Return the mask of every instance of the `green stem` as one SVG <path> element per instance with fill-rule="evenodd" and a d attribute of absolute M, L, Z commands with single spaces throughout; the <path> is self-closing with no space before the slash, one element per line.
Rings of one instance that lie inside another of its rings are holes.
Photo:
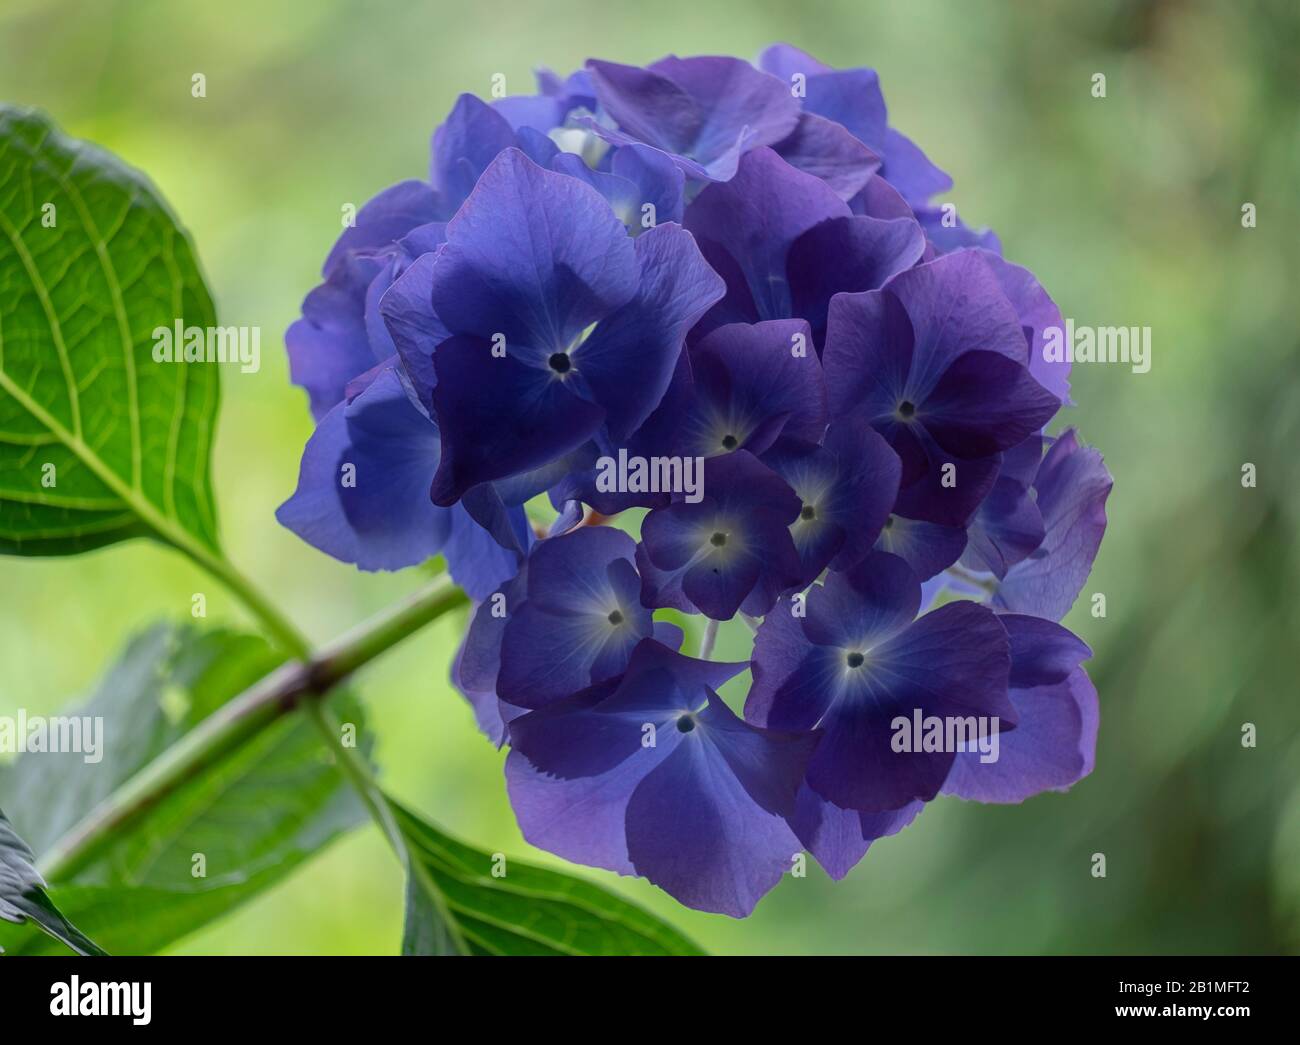
<path fill-rule="evenodd" d="M 181 551 L 230 588 L 264 624 L 277 642 L 291 655 L 301 658 L 309 651 L 308 643 L 291 623 L 224 556 L 199 540 L 173 518 L 166 515 L 137 488 L 131 485 L 104 462 L 95 450 L 86 444 L 79 433 L 68 429 L 0 369 L 0 389 L 11 397 L 66 447 L 110 490 L 165 542 Z"/>
<path fill-rule="evenodd" d="M 446 612 L 466 602 L 466 597 L 445 574 L 408 601 L 325 647 L 314 657 L 284 665 L 214 712 L 142 770 L 122 784 L 45 852 L 38 868 L 48 881 L 66 880 L 90 863 L 122 828 L 181 786 L 303 703 L 312 704 L 356 670 Z"/>
<path fill-rule="evenodd" d="M 304 705 L 304 712 L 317 728 L 333 754 L 336 763 L 350 782 L 390 844 L 404 861 L 406 857 L 404 841 L 386 798 L 365 759 L 354 748 L 343 743 L 338 722 L 322 701 L 311 701 Z"/>
<path fill-rule="evenodd" d="M 278 646 L 291 656 L 300 660 L 306 659 L 310 652 L 310 643 L 289 619 L 236 567 L 222 555 L 213 553 L 195 541 L 177 546 L 180 550 L 224 584 L 265 627 Z"/>
<path fill-rule="evenodd" d="M 337 763 L 348 778 L 375 822 L 379 825 L 391 847 L 408 874 L 414 878 L 438 911 L 445 928 L 460 953 L 470 952 L 455 920 L 446 906 L 446 901 L 424 864 L 412 855 L 393 814 L 391 805 L 366 761 L 355 748 L 343 744 L 338 723 L 322 701 L 310 701 L 304 709 L 334 754 Z"/>

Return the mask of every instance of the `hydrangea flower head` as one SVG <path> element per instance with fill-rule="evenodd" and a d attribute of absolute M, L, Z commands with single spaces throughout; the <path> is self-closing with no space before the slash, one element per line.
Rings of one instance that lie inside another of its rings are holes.
<path fill-rule="evenodd" d="M 1041 351 L 1061 313 L 1029 270 L 1004 260 L 997 236 L 949 221 L 935 199 L 952 181 L 891 123 L 873 70 L 835 70 L 791 47 L 776 44 L 758 59 L 669 56 L 644 68 L 596 59 L 569 76 L 541 73 L 537 92 L 485 103 L 464 95 L 434 135 L 430 174 L 381 192 L 341 236 L 287 338 L 294 379 L 305 388 L 317 427 L 280 520 L 312 544 L 363 569 L 400 569 L 440 554 L 475 603 L 452 673 L 485 735 L 508 748 L 507 791 L 527 840 L 571 860 L 650 880 L 690 907 L 744 917 L 809 852 L 834 879 L 849 873 L 872 844 L 909 827 L 932 801 L 1014 802 L 1072 785 L 1092 770 L 1099 702 L 1083 666 L 1090 649 L 1059 623 L 1083 588 L 1100 544 L 1111 481 L 1097 452 L 1052 424 L 1069 399 L 1069 369 Z M 753 639 L 747 661 L 712 660 L 718 628 Z"/>

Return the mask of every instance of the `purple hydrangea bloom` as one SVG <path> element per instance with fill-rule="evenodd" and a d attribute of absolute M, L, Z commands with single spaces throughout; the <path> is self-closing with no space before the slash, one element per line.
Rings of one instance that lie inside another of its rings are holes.
<path fill-rule="evenodd" d="M 932 164 L 912 141 L 888 125 L 887 110 L 876 72 L 870 69 L 834 70 L 794 47 L 778 43 L 767 49 L 760 58 L 761 67 L 788 82 L 792 88 L 803 88 L 803 109 L 842 126 L 883 159 L 882 175 L 914 206 L 925 204 L 931 197 L 953 187 L 948 175 Z"/>
<path fill-rule="evenodd" d="M 904 560 L 921 581 L 928 580 L 956 563 L 967 547 L 969 538 L 968 530 L 960 526 L 951 526 L 894 514 L 885 521 L 875 546 L 877 550 L 892 554 Z"/>
<path fill-rule="evenodd" d="M 800 514 L 789 528 L 801 561 L 803 583 L 810 583 L 827 568 L 848 570 L 868 554 L 887 523 L 896 498 L 901 470 L 900 460 L 880 435 L 862 421 L 841 419 L 829 424 L 820 443 L 784 435 L 763 457 L 763 461 L 787 482 L 801 502 Z"/>
<path fill-rule="evenodd" d="M 1082 446 L 1072 428 L 1056 439 L 1040 463 L 1033 481 L 1037 507 L 1043 520 L 1044 536 L 1040 545 L 1026 558 L 1010 568 L 998 588 L 993 604 L 1009 612 L 1030 614 L 1050 620 L 1059 620 L 1070 610 L 1090 572 L 1106 527 L 1105 505 L 1113 483 L 1098 451 Z"/>
<path fill-rule="evenodd" d="M 821 179 L 844 201 L 858 196 L 881 166 L 881 158 L 851 131 L 835 121 L 801 109 L 790 86 L 738 59 L 713 57 L 680 59 L 672 56 L 643 69 L 604 62 L 589 62 L 600 111 L 606 122 L 585 121 L 604 141 L 623 146 L 640 141 L 661 150 L 689 177 L 703 181 L 725 181 L 734 176 L 741 158 L 748 150 L 771 146 L 787 164 Z"/>
<path fill-rule="evenodd" d="M 461 95 L 446 122 L 434 134 L 429 181 L 406 180 L 385 190 L 363 206 L 330 251 L 322 270 L 326 281 L 304 300 L 303 318 L 292 325 L 286 335 L 293 380 L 308 390 L 316 418 L 342 399 L 347 382 L 392 355 L 394 350 L 377 310 L 382 295 L 409 264 L 441 243 L 443 228 L 471 192 L 479 176 L 502 149 L 525 146 L 506 119 L 473 95 Z M 531 148 L 547 159 L 557 151 L 543 135 L 528 131 Z"/>
<path fill-rule="evenodd" d="M 708 262 L 726 281 L 727 295 L 705 315 L 701 331 L 726 323 L 798 317 L 810 323 L 820 350 L 831 298 L 839 292 L 875 290 L 919 260 L 926 244 L 920 226 L 909 216 L 888 220 L 856 215 L 825 183 L 794 168 L 769 149 L 756 149 L 744 157 L 735 176 L 727 183 L 708 186 L 687 208 L 685 226 L 696 238 Z"/>
<path fill-rule="evenodd" d="M 790 608 L 768 615 L 756 636 L 753 666 L 754 682 L 745 707 L 748 721 L 785 730 L 822 730 L 823 737 L 808 768 L 807 783 L 816 794 L 842 808 L 866 812 L 889 812 L 916 800 L 928 801 L 938 793 L 956 754 L 950 750 L 895 750 L 893 722 L 896 717 L 975 718 L 1015 726 L 1015 714 L 1007 696 L 1010 654 L 1006 632 L 993 612 L 972 602 L 953 602 L 916 620 L 921 598 L 920 582 L 903 560 L 876 552 L 846 573 L 834 573 Z"/>
<path fill-rule="evenodd" d="M 903 460 L 901 514 L 947 525 L 964 525 L 991 488 L 1001 464 L 998 455 L 1041 429 L 1060 407 L 1060 401 L 1037 382 L 1029 370 L 1029 348 L 1016 313 L 980 252 L 963 250 L 900 273 L 880 291 L 839 295 L 832 299 L 824 359 L 834 416 L 862 416 L 885 437 Z"/>
<path fill-rule="evenodd" d="M 635 645 L 655 632 L 651 611 L 640 602 L 641 583 L 634 564 L 636 543 L 620 530 L 602 527 L 580 529 L 539 543 L 529 558 L 522 601 L 506 606 L 509 617 L 501 639 L 501 666 L 495 688 L 501 699 L 518 707 L 537 708 L 622 673 Z"/>
<path fill-rule="evenodd" d="M 682 500 L 648 514 L 642 525 L 642 541 L 637 558 L 642 574 L 644 602 L 655 607 L 671 606 L 686 612 L 699 612 L 716 620 L 730 620 L 739 610 L 756 617 L 766 613 L 781 592 L 800 582 L 803 568 L 790 531 L 803 506 L 788 484 L 747 451 L 739 450 L 704 461 L 704 495 L 697 504 Z"/>
<path fill-rule="evenodd" d="M 321 421 L 304 450 L 297 491 L 277 512 L 277 520 L 313 545 L 336 558 L 368 570 L 404 568 L 443 552 L 455 580 L 473 597 L 482 597 L 518 570 L 518 554 L 526 547 L 529 532 L 518 509 L 512 515 L 522 544 L 512 549 L 503 546 L 472 519 L 462 504 L 440 509 L 430 501 L 428 490 L 440 456 L 439 432 L 429 417 L 409 398 L 393 361 L 368 375 L 351 398 L 333 407 Z"/>
<path fill-rule="evenodd" d="M 1007 690 L 1016 715 L 1015 728 L 999 734 L 999 759 L 987 762 L 977 750 L 957 750 L 940 792 L 982 802 L 1015 803 L 1046 790 L 1064 790 L 1091 772 L 1098 720 L 1096 693 L 1079 663 L 1091 654 L 1086 645 L 1061 626 L 1033 617 L 1007 614 L 998 618 L 1007 633 L 1011 659 Z M 824 799 L 805 783 L 799 794 L 790 826 L 830 876 L 839 880 L 861 860 L 874 840 L 899 832 L 914 820 L 925 804 L 918 799 L 891 811 L 874 813 L 842 808 Z"/>
<path fill-rule="evenodd" d="M 620 682 L 590 689 L 511 722 L 507 782 L 525 837 L 572 860 L 648 878 L 683 902 L 700 909 L 744 917 L 792 864 L 801 848 L 787 822 L 816 737 L 806 733 L 787 733 L 755 727 L 736 717 L 714 690 L 746 665 L 699 661 L 676 654 L 652 639 L 638 645 Z"/>
<path fill-rule="evenodd" d="M 611 144 L 645 143 L 669 155 L 688 176 L 711 181 L 725 181 L 735 174 L 741 155 L 753 147 L 776 144 L 794 131 L 799 119 L 799 105 L 784 84 L 740 59 L 725 57 L 681 58 L 670 56 L 643 68 L 596 60 L 587 62 L 600 107 L 614 122 L 614 128 L 592 122 L 593 129 Z"/>
<path fill-rule="evenodd" d="M 450 335 L 435 347 L 432 398 L 443 438 L 443 456 L 433 486 L 434 503 L 452 504 L 473 486 L 536 468 L 580 447 L 605 425 L 614 434 L 629 434 L 645 420 L 669 385 L 685 331 L 721 292 L 688 233 L 668 223 L 632 241 L 603 198 L 580 180 L 542 169 L 513 148 L 494 161 L 447 230 L 447 240 L 430 272 L 432 307 Z"/>
<path fill-rule="evenodd" d="M 307 390 L 316 427 L 280 521 L 327 554 L 366 569 L 398 569 L 440 554 L 475 604 L 451 672 L 484 735 L 511 749 L 504 766 L 510 799 L 527 840 L 575 862 L 649 879 L 690 907 L 744 917 L 807 850 L 834 879 L 847 875 L 876 841 L 902 831 L 941 795 L 1004 804 L 1073 785 L 1093 769 L 1099 698 L 1082 665 L 1089 647 L 1059 624 L 1086 582 L 1103 535 L 1111 480 L 1097 452 L 1046 428 L 1070 401 L 1069 364 L 1048 361 L 1043 347 L 1062 314 L 1031 272 L 1003 258 L 997 236 L 970 228 L 936 197 L 952 182 L 890 123 L 874 71 L 834 70 L 783 44 L 752 63 L 730 57 L 667 58 L 643 68 L 596 60 L 568 77 L 539 73 L 537 94 L 483 102 L 464 95 L 435 134 L 430 173 L 379 193 L 338 240 L 287 339 L 294 380 Z M 749 662 L 709 660 L 719 627 L 741 637 L 754 629 Z M 699 658 L 683 654 L 684 624 L 700 637 Z"/>
<path fill-rule="evenodd" d="M 1011 567 L 1024 560 L 1041 546 L 1045 535 L 1043 518 L 1031 488 L 1042 457 L 1043 438 L 1035 433 L 1003 454 L 998 474 L 990 491 L 975 513 L 966 531 L 968 542 L 962 557 L 963 564 L 977 572 L 990 572 L 1003 579 Z"/>
<path fill-rule="evenodd" d="M 998 761 L 984 763 L 973 750 L 959 753 L 943 786 L 943 792 L 983 802 L 1015 803 L 1046 790 L 1065 790 L 1092 770 L 1098 724 L 1097 693 L 1080 664 L 1092 654 L 1088 647 L 1065 628 L 1037 617 L 1005 613 L 998 618 L 1008 633 L 1012 660 L 1008 691 L 1016 713 L 1016 728 L 1001 739 Z"/>
<path fill-rule="evenodd" d="M 689 361 L 693 377 L 691 401 L 680 422 L 678 445 L 681 453 L 707 457 L 742 449 L 760 455 L 780 436 L 819 443 L 828 421 L 826 388 L 820 362 L 811 349 L 810 330 L 806 322 L 777 320 L 752 324 L 738 323 L 717 328 L 690 348 Z"/>

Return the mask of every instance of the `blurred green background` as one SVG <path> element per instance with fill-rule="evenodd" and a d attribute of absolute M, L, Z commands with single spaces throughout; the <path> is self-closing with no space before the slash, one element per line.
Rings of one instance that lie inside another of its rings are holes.
<path fill-rule="evenodd" d="M 817 871 L 783 882 L 745 922 L 687 912 L 643 882 L 590 874 L 658 910 L 715 952 L 1300 952 L 1300 615 L 1297 606 L 1300 457 L 1300 4 L 1277 2 L 757 2 L 346 3 L 336 0 L 190 2 L 6 0 L 0 15 L 0 99 L 44 107 L 70 134 L 98 141 L 150 175 L 193 234 L 224 324 L 263 326 L 263 368 L 253 376 L 227 369 L 214 470 L 226 548 L 316 640 L 330 638 L 417 586 L 419 574 L 366 575 L 324 557 L 275 524 L 272 511 L 292 490 L 310 422 L 304 393 L 290 385 L 280 341 L 339 229 L 341 206 L 427 170 L 428 136 L 462 90 L 486 95 L 493 73 L 506 73 L 511 93 L 529 91 L 535 65 L 568 72 L 590 55 L 639 64 L 669 52 L 753 54 L 785 39 L 834 64 L 878 67 L 893 121 L 953 175 L 963 218 L 998 230 L 1009 259 L 1031 267 L 1076 323 L 1153 327 L 1153 368 L 1075 367 L 1073 423 L 1102 451 L 1115 478 L 1103 551 L 1070 623 L 1092 646 L 1103 715 L 1095 774 L 1071 791 L 1004 808 L 940 800 L 900 836 L 880 842 L 842 884 Z M 188 616 L 192 592 L 208 592 L 210 619 L 244 623 L 241 608 L 179 556 L 143 541 L 57 562 L 0 559 L 0 713 L 50 713 L 89 688 L 129 635 L 161 615 Z M 496 753 L 445 680 L 462 620 L 444 619 L 369 670 L 360 680 L 389 788 L 445 827 L 486 849 L 547 861 L 520 838 L 507 802 Z M 401 932 L 402 880 L 376 829 L 365 826 L 270 892 L 174 949 L 186 953 L 395 953 Z M 1109 616 L 1093 620 L 1085 596 L 1105 592 Z M 1258 228 L 1241 228 L 1242 203 L 1258 205 Z M 1242 463 L 1258 466 L 1258 488 L 1241 488 Z M 1242 723 L 1257 724 L 1258 747 L 1241 747 Z M 1106 853 L 1108 877 L 1090 876 L 1092 853 Z M 190 97 L 193 73 L 207 75 L 207 98 Z M 1107 75 L 1107 98 L 1090 94 L 1095 72 Z"/>

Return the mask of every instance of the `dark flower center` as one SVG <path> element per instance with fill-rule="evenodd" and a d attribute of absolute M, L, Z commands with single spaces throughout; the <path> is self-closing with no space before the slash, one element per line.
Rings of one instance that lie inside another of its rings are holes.
<path fill-rule="evenodd" d="M 724 449 L 729 451 L 735 449 L 738 445 L 738 439 L 732 434 L 726 434 L 721 441 L 721 444 Z"/>
<path fill-rule="evenodd" d="M 571 362 L 567 353 L 561 352 L 556 352 L 550 356 L 548 362 L 551 369 L 557 373 L 562 374 L 567 373 L 571 368 Z"/>
<path fill-rule="evenodd" d="M 615 609 L 609 613 L 607 619 L 611 625 L 619 625 L 624 621 L 624 617 L 620 610 Z"/>
<path fill-rule="evenodd" d="M 904 400 L 898 404 L 897 412 L 899 417 L 905 420 L 913 417 L 916 411 L 915 405 L 910 400 Z"/>
<path fill-rule="evenodd" d="M 886 520 L 884 524 L 884 529 L 891 529 L 894 523 L 894 518 L 891 514 Z"/>
<path fill-rule="evenodd" d="M 683 715 L 677 720 L 676 725 L 679 732 L 684 733 L 689 733 L 696 727 L 693 718 L 689 715 Z"/>
<path fill-rule="evenodd" d="M 863 664 L 865 659 L 862 653 L 854 651 L 849 653 L 846 658 L 846 662 L 849 668 L 858 668 Z"/>
<path fill-rule="evenodd" d="M 721 547 L 725 545 L 727 540 L 726 534 L 719 532 L 714 532 L 710 538 L 710 543 L 716 547 Z"/>
<path fill-rule="evenodd" d="M 800 518 L 806 521 L 810 521 L 816 518 L 816 511 L 814 506 L 809 504 L 804 504 L 800 512 Z"/>

